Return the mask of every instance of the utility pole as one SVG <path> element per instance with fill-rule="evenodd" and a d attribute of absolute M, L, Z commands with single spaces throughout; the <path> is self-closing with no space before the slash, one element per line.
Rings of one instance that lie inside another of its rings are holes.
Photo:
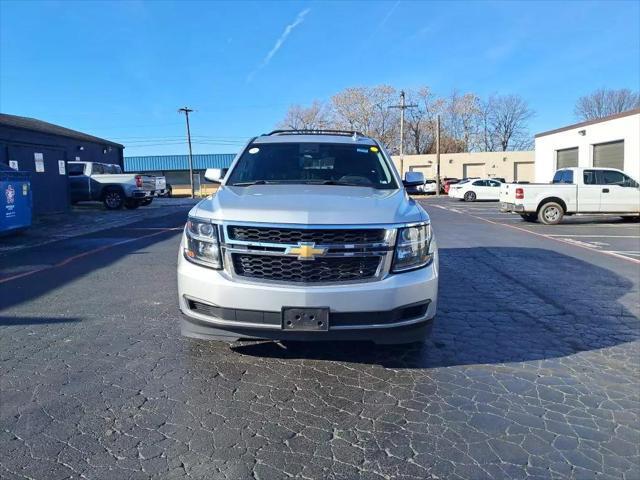
<path fill-rule="evenodd" d="M 440 168 L 440 129 L 441 131 L 440 122 L 440 116 L 438 113 L 437 117 L 436 132 L 436 186 L 437 196 L 439 196 L 441 191 Z"/>
<path fill-rule="evenodd" d="M 400 171 L 401 177 L 403 177 L 404 171 L 404 122 L 405 110 L 409 108 L 415 108 L 419 106 L 416 104 L 407 105 L 405 102 L 405 93 L 403 89 L 400 93 L 400 105 L 389 106 L 389 108 L 399 108 L 401 112 L 400 121 Z"/>
<path fill-rule="evenodd" d="M 195 196 L 194 193 L 193 170 L 192 148 L 190 131 L 189 114 L 194 111 L 187 107 L 183 107 L 178 110 L 178 113 L 184 113 L 186 118 L 187 138 L 188 142 L 189 154 L 189 172 L 191 195 L 192 200 Z"/>

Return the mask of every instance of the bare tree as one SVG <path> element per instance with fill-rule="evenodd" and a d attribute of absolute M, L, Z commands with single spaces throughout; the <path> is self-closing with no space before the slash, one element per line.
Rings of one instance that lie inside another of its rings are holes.
<path fill-rule="evenodd" d="M 330 122 L 329 113 L 326 105 L 318 101 L 314 101 L 311 106 L 305 107 L 298 105 L 292 105 L 288 110 L 283 121 L 279 125 L 280 128 L 287 128 L 299 130 L 304 129 L 308 130 L 328 128 Z"/>
<path fill-rule="evenodd" d="M 397 110 L 387 108 L 396 101 L 397 93 L 396 89 L 386 84 L 374 87 L 360 87 L 348 88 L 331 97 L 331 104 L 333 124 L 337 127 L 360 131 L 364 134 L 376 137 L 384 144 L 390 147 L 396 144 L 399 126 Z"/>
<path fill-rule="evenodd" d="M 640 96 L 638 92 L 634 92 L 629 89 L 617 89 L 619 90 L 601 88 L 588 95 L 579 98 L 576 103 L 574 111 L 577 118 L 584 121 L 601 118 L 636 108 L 640 108 Z"/>
<path fill-rule="evenodd" d="M 526 101 L 518 95 L 497 95 L 491 97 L 488 103 L 490 107 L 488 114 L 488 120 L 489 130 L 488 135 L 492 136 L 492 142 L 495 142 L 495 150 L 507 151 L 508 150 L 519 150 L 531 148 L 532 143 L 532 139 L 527 127 L 529 119 L 533 117 L 534 113 L 529 107 Z"/>
<path fill-rule="evenodd" d="M 527 128 L 528 121 L 533 116 L 533 112 L 521 97 L 513 95 L 498 96 L 494 95 L 485 100 L 472 93 L 460 94 L 455 91 L 447 98 L 438 98 L 427 86 L 407 91 L 407 102 L 418 106 L 405 110 L 405 145 L 407 153 L 435 153 L 436 115 L 441 114 L 441 152 L 446 153 L 477 151 L 495 151 L 531 148 L 532 140 Z M 393 151 L 399 151 L 399 109 L 388 108 L 397 103 L 397 90 L 387 84 L 373 87 L 354 87 L 343 90 L 334 95 L 329 102 L 314 101 L 309 107 L 294 105 L 289 108 L 284 120 L 278 125 L 283 128 L 304 129 L 339 128 L 360 131 L 379 140 Z"/>
<path fill-rule="evenodd" d="M 414 90 L 407 91 L 407 100 L 408 104 L 414 104 L 418 106 L 406 110 L 406 132 L 407 152 L 417 154 L 431 153 L 434 149 L 436 133 L 436 116 L 443 111 L 444 100 L 437 98 L 427 86 Z"/>
<path fill-rule="evenodd" d="M 444 113 L 444 121 L 445 129 L 448 135 L 444 145 L 443 151 L 448 153 L 465 152 L 472 150 L 474 145 L 480 111 L 480 100 L 474 93 L 468 93 L 461 95 L 454 90 L 448 100 Z"/>

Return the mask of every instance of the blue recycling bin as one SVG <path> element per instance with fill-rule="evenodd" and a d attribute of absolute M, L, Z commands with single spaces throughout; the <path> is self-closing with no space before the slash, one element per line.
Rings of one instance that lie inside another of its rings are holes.
<path fill-rule="evenodd" d="M 31 226 L 32 220 L 32 197 L 29 173 L 15 170 L 0 165 L 0 235 L 4 235 L 19 232 Z"/>

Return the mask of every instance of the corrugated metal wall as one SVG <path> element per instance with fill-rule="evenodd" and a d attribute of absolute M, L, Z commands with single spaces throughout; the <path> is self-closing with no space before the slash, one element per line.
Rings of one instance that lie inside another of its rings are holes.
<path fill-rule="evenodd" d="M 146 156 L 124 157 L 124 172 L 163 171 L 188 170 L 188 155 L 161 155 L 157 156 Z M 193 156 L 193 170 L 203 170 L 207 168 L 224 168 L 229 167 L 236 154 L 197 154 Z"/>

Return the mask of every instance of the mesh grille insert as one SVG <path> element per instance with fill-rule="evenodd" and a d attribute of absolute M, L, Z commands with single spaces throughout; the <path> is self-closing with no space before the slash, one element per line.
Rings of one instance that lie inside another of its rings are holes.
<path fill-rule="evenodd" d="M 271 243 L 296 244 L 299 242 L 313 242 L 317 244 L 361 244 L 382 242 L 385 237 L 385 229 L 296 229 L 265 227 L 231 226 L 228 229 L 228 235 L 231 240 Z"/>
<path fill-rule="evenodd" d="M 309 261 L 301 261 L 294 257 L 242 254 L 234 253 L 232 256 L 234 268 L 237 275 L 247 277 L 299 283 L 330 282 L 336 282 L 360 280 L 374 277 L 381 259 L 376 256 L 361 257 L 319 258 Z"/>

